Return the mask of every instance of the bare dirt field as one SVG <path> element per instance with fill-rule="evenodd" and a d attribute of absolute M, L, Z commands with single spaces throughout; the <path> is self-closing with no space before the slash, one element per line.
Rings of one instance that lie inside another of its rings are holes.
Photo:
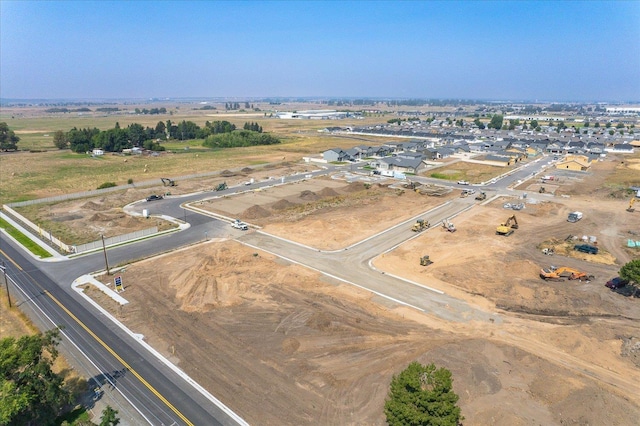
<path fill-rule="evenodd" d="M 231 241 L 218 240 L 126 267 L 124 295 L 131 303 L 120 309 L 96 289 L 86 290 L 116 316 L 252 424 L 384 424 L 383 405 L 391 378 L 413 360 L 444 366 L 452 371 L 466 425 L 610 424 L 634 425 L 640 417 L 640 337 L 638 300 L 608 290 L 602 285 L 626 262 L 639 254 L 623 247 L 629 232 L 640 232 L 640 222 L 632 220 L 637 213 L 625 212 L 625 201 L 585 189 L 604 180 L 613 169 L 605 166 L 576 180 L 567 179 L 561 189 L 571 197 L 530 196 L 526 208 L 515 213 L 520 227 L 509 237 L 495 235 L 495 227 L 515 212 L 502 208 L 505 198 L 475 207 L 454 219 L 458 231 L 451 234 L 436 226 L 374 261 L 377 268 L 444 291 L 483 309 L 498 312 L 505 321 L 490 328 L 485 324 L 451 324 L 411 309 L 386 306 L 368 292 L 337 283 L 313 271 Z M 262 226 L 264 231 L 300 239 L 309 246 L 329 248 L 344 247 L 352 242 L 352 233 L 341 231 L 344 224 L 358 231 L 358 239 L 413 215 L 412 204 L 418 204 L 423 211 L 445 199 L 374 185 L 317 179 L 283 188 L 285 192 L 265 191 L 211 203 L 219 212 L 237 216 Z M 605 255 L 547 256 L 541 253 L 541 244 L 554 238 L 562 240 L 569 235 L 594 236 Z M 597 276 L 594 281 L 545 282 L 538 277 L 539 269 L 550 265 L 573 267 Z M 585 219 L 573 224 L 566 222 L 567 213 L 574 210 L 585 211 Z M 423 268 L 417 259 L 427 253 L 435 263 Z M 371 208 L 366 197 L 376 200 L 382 208 Z M 269 214 L 250 216 L 257 206 Z M 326 202 L 339 196 L 340 202 Z"/>
<path fill-rule="evenodd" d="M 237 185 L 251 178 L 257 181 L 280 176 L 312 170 L 313 166 L 283 164 L 278 167 L 245 168 L 236 171 L 224 170 L 219 176 L 178 181 L 177 186 L 169 187 L 162 186 L 158 180 L 158 186 L 147 186 L 108 193 L 98 196 L 53 203 L 44 203 L 14 208 L 21 214 L 68 244 L 82 244 L 98 240 L 101 234 L 112 236 L 121 235 L 155 226 L 161 231 L 175 227 L 173 223 L 157 218 L 147 219 L 130 216 L 123 211 L 122 207 L 127 204 L 144 199 L 151 194 L 165 194 L 178 195 L 204 191 L 211 191 L 220 183 L 225 182 L 229 185 Z"/>
<path fill-rule="evenodd" d="M 393 188 L 389 185 L 398 183 L 392 180 L 382 179 L 377 183 L 349 182 L 328 178 L 319 178 L 292 185 L 281 186 L 221 199 L 214 199 L 199 205 L 200 208 L 228 217 L 236 217 L 261 228 L 265 232 L 323 250 L 338 250 L 421 213 L 456 196 L 452 193 L 441 197 L 430 197 L 401 187 Z"/>

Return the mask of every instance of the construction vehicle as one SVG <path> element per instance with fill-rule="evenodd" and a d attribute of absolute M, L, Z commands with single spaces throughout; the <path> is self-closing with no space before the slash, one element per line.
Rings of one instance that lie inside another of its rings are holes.
<path fill-rule="evenodd" d="M 628 208 L 625 210 L 629 212 L 633 212 L 636 210 L 633 207 L 634 204 L 636 200 L 636 198 L 635 197 L 630 200 Z"/>
<path fill-rule="evenodd" d="M 417 187 L 419 185 L 409 179 L 406 179 L 406 183 L 403 184 L 403 187 L 408 189 L 415 190 Z"/>
<path fill-rule="evenodd" d="M 412 231 L 415 232 L 421 232 L 429 228 L 430 227 L 430 223 L 426 220 L 422 219 L 418 219 L 414 225 L 413 224 Z"/>
<path fill-rule="evenodd" d="M 486 193 L 483 191 L 481 191 L 475 198 L 475 200 L 481 201 L 486 199 Z"/>
<path fill-rule="evenodd" d="M 453 223 L 452 224 L 449 220 L 445 219 L 442 223 L 445 230 L 452 233 L 456 231 L 456 229 Z"/>
<path fill-rule="evenodd" d="M 160 178 L 163 184 L 163 186 L 167 186 L 172 187 L 176 186 L 176 184 L 174 180 L 167 178 Z"/>
<path fill-rule="evenodd" d="M 548 255 L 550 256 L 555 254 L 555 252 L 553 248 L 544 248 L 543 247 L 542 252 L 544 255 Z"/>
<path fill-rule="evenodd" d="M 470 195 L 473 195 L 476 191 L 473 189 L 466 189 L 461 192 L 461 197 L 464 198 Z"/>
<path fill-rule="evenodd" d="M 544 268 L 540 270 L 540 277 L 546 281 L 565 281 L 565 278 L 561 277 L 557 274 L 555 272 L 555 268 L 551 267 L 552 268 Z"/>
<path fill-rule="evenodd" d="M 516 229 L 518 229 L 518 224 L 515 215 L 514 215 L 510 217 L 509 217 L 506 222 L 502 223 L 501 225 L 496 228 L 496 234 L 499 235 L 507 236 L 511 235 L 514 231 Z"/>
<path fill-rule="evenodd" d="M 539 193 L 546 193 L 546 190 L 544 186 L 541 186 L 539 189 Z"/>
<path fill-rule="evenodd" d="M 228 187 L 226 183 L 227 182 L 222 182 L 224 183 L 220 183 L 216 188 L 215 191 L 219 191 L 226 190 Z"/>
<path fill-rule="evenodd" d="M 588 244 L 577 244 L 579 245 L 574 245 L 574 250 L 576 250 L 583 253 L 594 254 L 598 254 L 599 248 Z"/>
<path fill-rule="evenodd" d="M 595 279 L 595 277 L 584 272 L 577 270 L 573 268 L 565 267 L 561 267 L 557 268 L 553 266 L 549 268 L 544 268 L 540 271 L 540 275 L 542 279 L 549 280 L 561 281 L 567 279 L 571 280 L 588 281 Z"/>
<path fill-rule="evenodd" d="M 434 262 L 430 260 L 430 256 L 429 255 L 425 255 L 420 258 L 420 265 L 423 266 L 427 266 L 433 263 Z"/>
<path fill-rule="evenodd" d="M 569 213 L 567 220 L 569 222 L 574 223 L 582 219 L 583 215 L 583 213 L 578 211 L 573 212 Z"/>

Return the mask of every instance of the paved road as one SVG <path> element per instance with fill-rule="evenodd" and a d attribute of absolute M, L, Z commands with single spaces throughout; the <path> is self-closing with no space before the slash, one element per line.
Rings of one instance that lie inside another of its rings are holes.
<path fill-rule="evenodd" d="M 93 361 L 101 373 L 117 378 L 115 386 L 150 424 L 236 424 L 242 421 L 220 409 L 209 399 L 142 347 L 137 340 L 107 320 L 101 312 L 86 304 L 68 285 L 76 278 L 89 272 L 104 269 L 104 255 L 99 252 L 62 262 L 38 262 L 24 255 L 3 235 L 0 241 L 0 257 L 7 261 L 9 277 L 26 293 L 27 300 L 22 307 L 40 309 L 36 316 L 48 316 L 54 324 L 64 326 L 64 333 L 73 344 Z M 407 305 L 451 321 L 499 321 L 499 317 L 478 310 L 457 299 L 372 269 L 368 261 L 414 236 L 409 230 L 413 219 L 344 250 L 332 252 L 323 252 L 270 236 L 261 232 L 237 233 L 240 241 L 310 267 L 338 279 L 369 290 L 390 302 Z M 265 187 L 332 173 L 336 167 L 252 184 L 213 193 L 202 193 L 181 197 L 169 197 L 163 200 L 136 204 L 132 209 L 140 213 L 145 208 L 184 220 L 191 225 L 187 230 L 108 249 L 108 259 L 111 267 L 200 242 L 206 238 L 227 237 L 231 231 L 228 223 L 184 209 L 182 204 L 213 196 L 228 195 L 238 191 Z M 423 215 L 434 225 L 446 218 L 450 218 L 474 204 L 473 197 L 451 201 Z M 542 169 L 547 161 L 543 161 L 517 171 L 487 186 L 491 190 L 504 191 L 507 186 Z M 431 229 L 424 232 L 444 232 L 440 229 Z M 353 170 L 356 165 L 350 165 L 342 170 Z M 415 181 L 428 181 L 426 177 Z"/>

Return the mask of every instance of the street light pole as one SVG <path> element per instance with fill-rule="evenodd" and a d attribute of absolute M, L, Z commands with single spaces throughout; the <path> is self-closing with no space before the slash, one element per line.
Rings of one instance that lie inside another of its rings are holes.
<path fill-rule="evenodd" d="M 2 270 L 4 278 L 5 288 L 6 288 L 7 296 L 9 307 L 10 309 L 12 306 L 8 286 L 8 282 L 6 272 L 6 266 L 4 261 L 2 261 L 2 265 L 0 267 Z"/>
<path fill-rule="evenodd" d="M 106 248 L 104 240 L 104 236 L 102 233 L 101 236 L 103 248 L 104 255 L 107 274 L 108 275 L 110 275 L 109 266 L 107 256 Z"/>

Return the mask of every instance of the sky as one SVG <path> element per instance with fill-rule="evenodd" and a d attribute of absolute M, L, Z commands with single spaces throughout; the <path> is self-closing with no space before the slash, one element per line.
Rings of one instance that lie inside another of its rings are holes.
<path fill-rule="evenodd" d="M 56 1 L 0 0 L 0 99 L 16 99 L 264 98 L 268 97 L 484 99 L 489 100 L 640 102 L 640 1 L 327 1 Z"/>

